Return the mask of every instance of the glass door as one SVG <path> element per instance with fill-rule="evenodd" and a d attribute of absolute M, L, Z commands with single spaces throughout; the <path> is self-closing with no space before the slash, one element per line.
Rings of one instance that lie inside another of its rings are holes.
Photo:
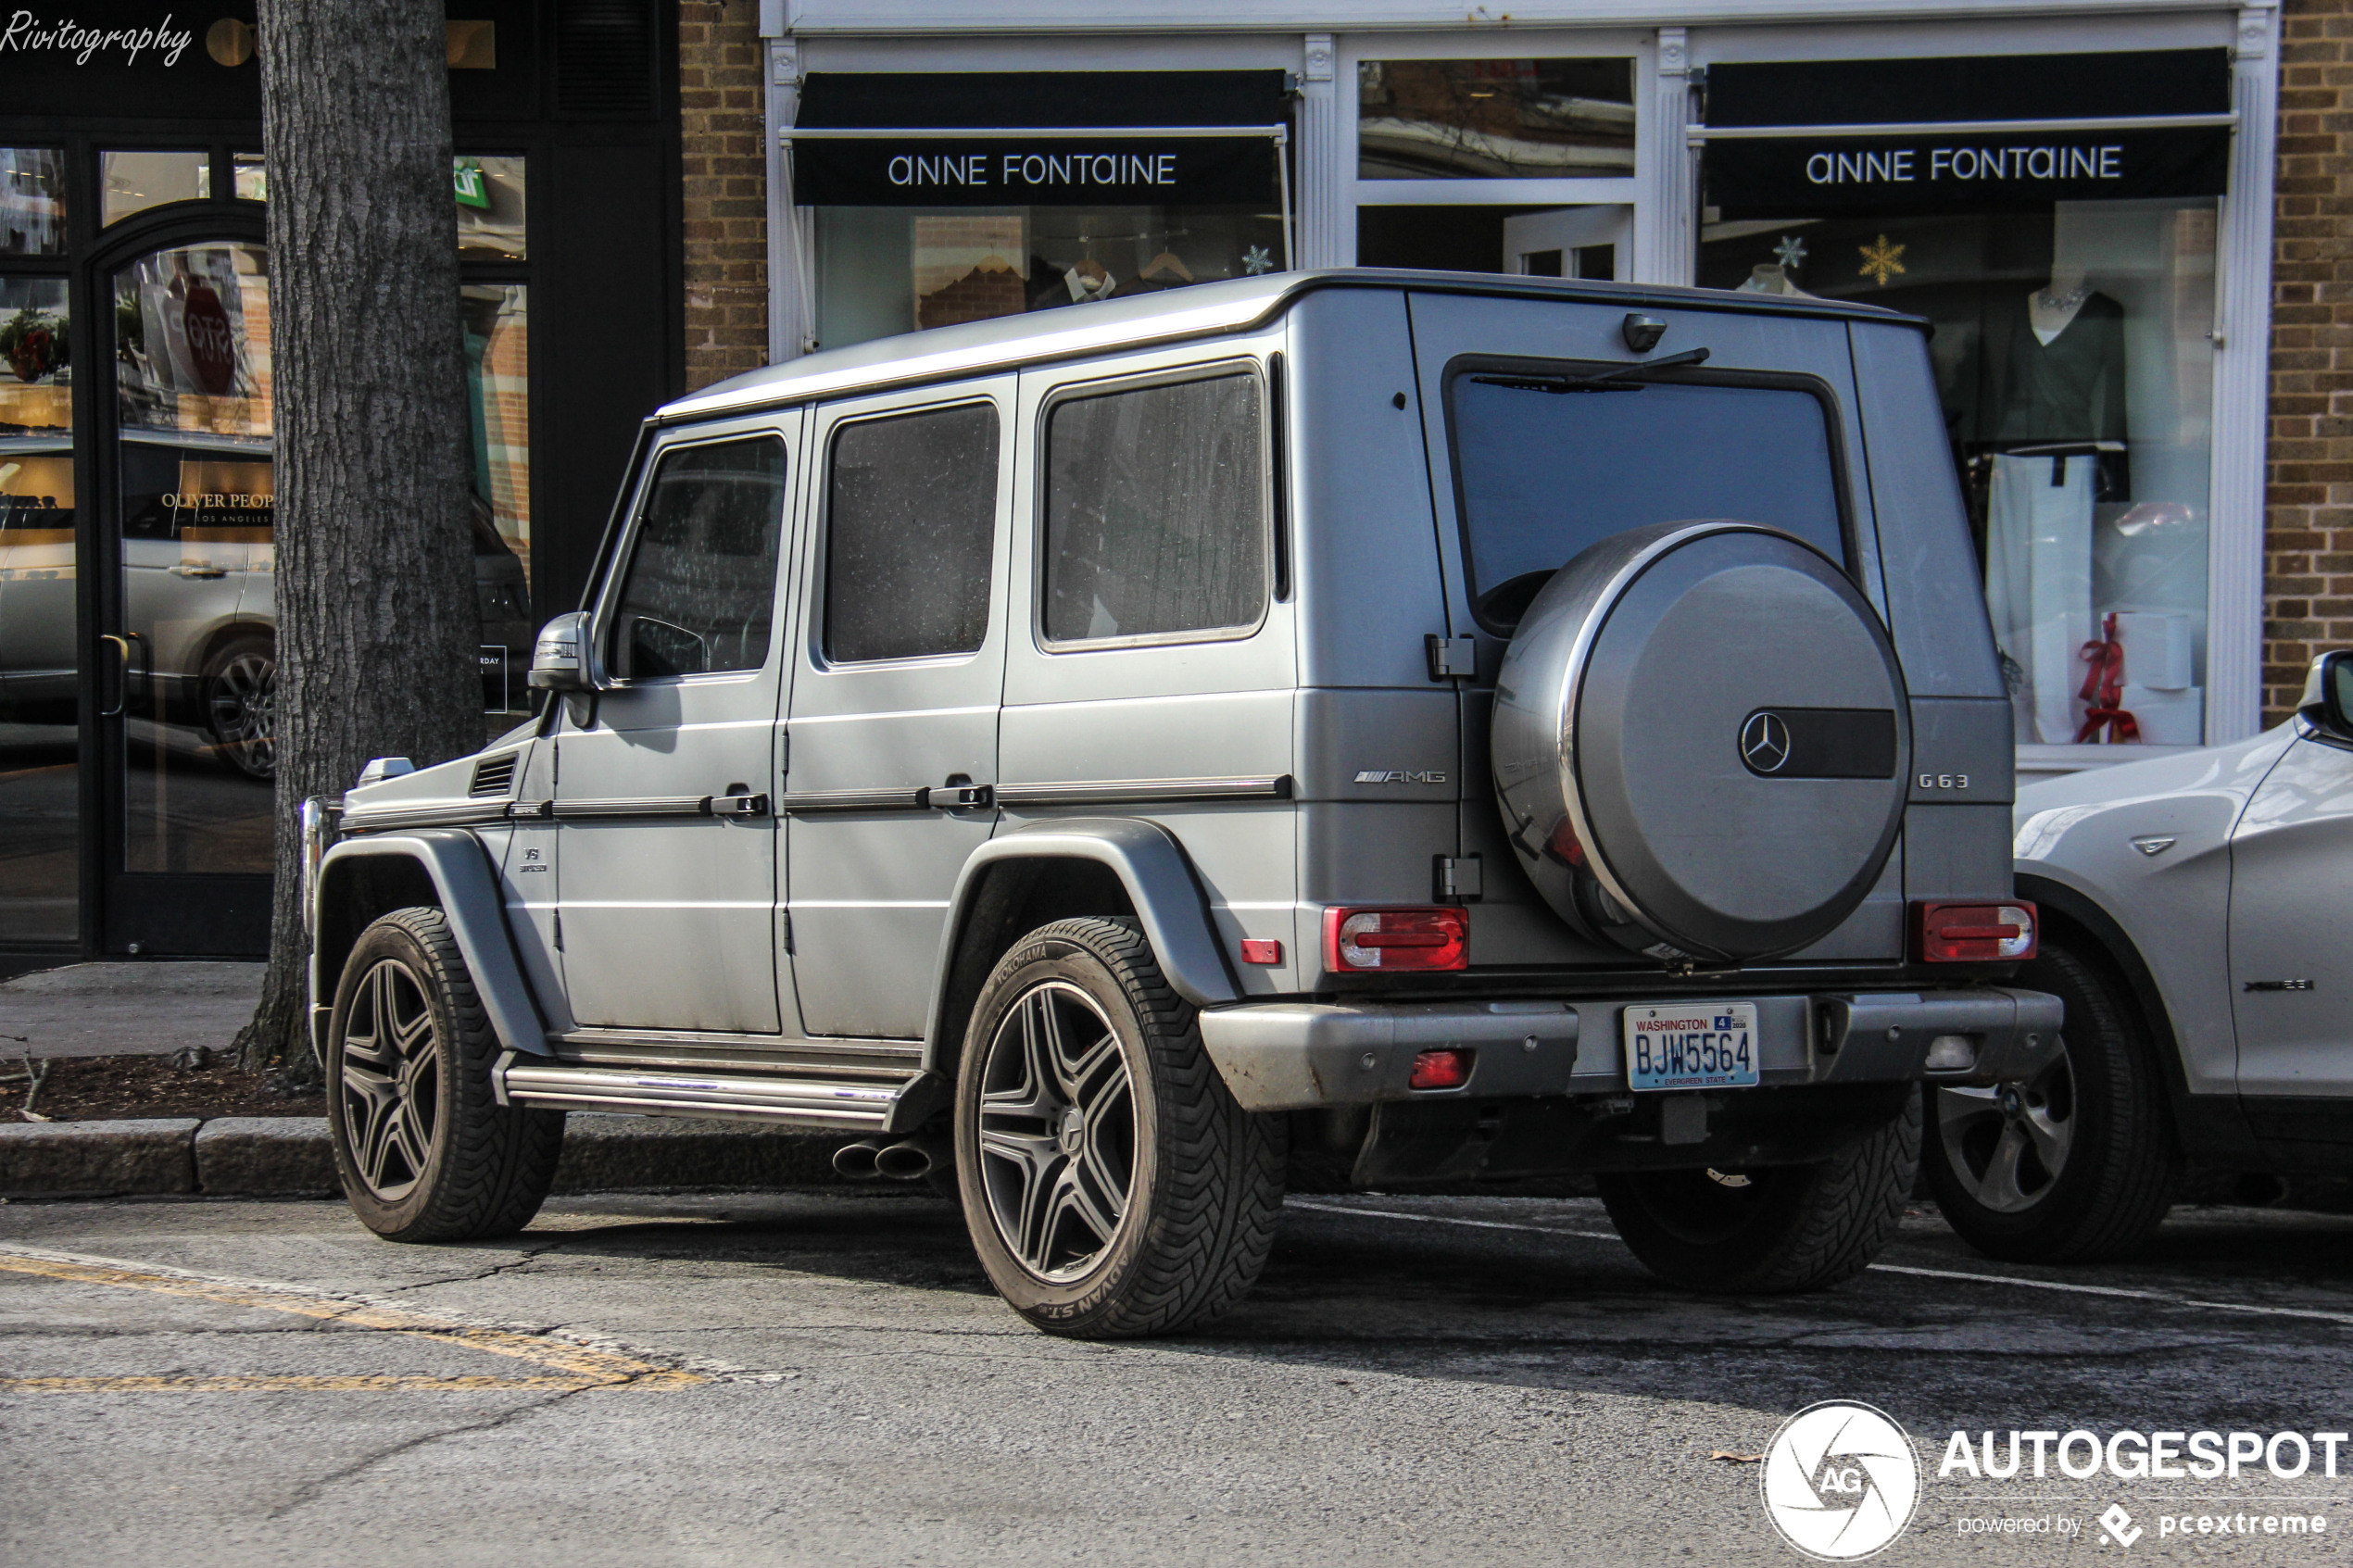
<path fill-rule="evenodd" d="M 68 282 L 62 277 L 0 277 L 0 948 L 67 947 L 79 941 L 81 736 L 78 721 L 76 488 Z"/>
<path fill-rule="evenodd" d="M 122 951 L 255 953 L 266 947 L 272 849 L 276 651 L 273 582 L 273 427 L 269 278 L 264 246 L 241 240 L 163 245 L 107 270 L 99 281 L 112 314 L 114 400 L 105 540 L 112 577 L 104 602 L 97 696 L 111 773 L 106 946 Z"/>

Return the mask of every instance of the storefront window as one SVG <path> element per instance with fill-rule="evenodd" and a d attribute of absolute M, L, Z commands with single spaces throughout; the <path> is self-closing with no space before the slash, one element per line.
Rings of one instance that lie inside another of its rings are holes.
<path fill-rule="evenodd" d="M 1703 286 L 1880 304 L 1934 322 L 1930 350 L 1976 538 L 1986 601 L 2021 744 L 2199 744 L 2204 738 L 2217 220 L 2225 128 L 2115 126 L 2084 132 L 1941 133 L 1931 123 L 1910 137 L 1711 142 L 1697 280 Z M 2227 67 L 2217 50 L 2164 55 L 1910 62 L 1912 114 L 1931 118 L 1946 87 L 1958 119 L 1967 84 L 2002 77 L 2019 119 L 2036 112 L 2038 83 L 2075 115 L 2183 113 L 2227 105 Z M 1782 102 L 1820 102 L 1844 62 L 1740 68 L 1776 78 Z M 1754 95 L 1741 75 L 1719 69 L 1710 80 L 1739 109 Z M 1887 112 L 1908 101 L 1899 80 L 1883 106 L 1844 95 L 1858 113 Z M 2097 101 L 2105 83 L 2136 84 L 2112 107 Z"/>
<path fill-rule="evenodd" d="M 102 201 L 101 222 L 109 225 L 150 208 L 174 202 L 207 199 L 210 196 L 210 157 L 206 151 L 108 151 L 101 154 Z"/>
<path fill-rule="evenodd" d="M 818 338 L 829 347 L 925 328 L 1164 291 L 1195 282 L 1259 274 L 1282 267 L 1281 216 L 1247 207 L 1026 207 L 987 211 L 839 207 L 818 210 Z"/>
<path fill-rule="evenodd" d="M 61 255 L 66 247 L 67 206 L 62 154 L 52 148 L 0 148 L 0 255 Z"/>
<path fill-rule="evenodd" d="M 1552 178 L 1631 176 L 1634 169 L 1635 131 L 1631 60 L 1627 58 L 1371 59 L 1359 64 L 1359 180 L 1458 178 Z"/>
<path fill-rule="evenodd" d="M 1123 297 L 1281 270 L 1290 264 L 1284 175 L 1290 99 L 1280 70 L 1056 73 L 812 73 L 804 82 L 792 155 L 795 205 L 813 209 L 813 255 L 800 257 L 814 283 L 814 339 L 828 348 L 909 331 Z"/>
<path fill-rule="evenodd" d="M 481 653 L 486 712 L 506 713 L 526 709 L 529 696 L 522 681 L 536 628 L 532 607 L 527 289 L 525 285 L 471 282 L 460 289 L 468 383 L 477 589 L 484 629 Z"/>
<path fill-rule="evenodd" d="M 527 258 L 525 221 L 525 158 L 520 156 L 504 157 L 462 155 L 453 158 L 452 185 L 458 214 L 459 255 L 469 260 L 523 260 Z M 236 198 L 265 202 L 269 196 L 263 154 L 240 152 L 232 158 Z M 107 155 L 109 158 L 133 155 Z"/>
<path fill-rule="evenodd" d="M 78 930 L 77 815 L 80 753 L 77 711 L 75 506 L 67 283 L 61 279 L 0 278 L 0 944 L 71 942 Z"/>

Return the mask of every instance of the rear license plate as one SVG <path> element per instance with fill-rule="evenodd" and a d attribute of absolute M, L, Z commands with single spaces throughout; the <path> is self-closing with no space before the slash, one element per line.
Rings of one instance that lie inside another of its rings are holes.
<path fill-rule="evenodd" d="M 1629 1006 L 1623 1015 L 1624 1047 L 1629 1090 L 1648 1091 L 1756 1086 L 1759 1082 L 1756 1007 L 1749 1003 L 1710 1001 L 1673 1005 Z"/>

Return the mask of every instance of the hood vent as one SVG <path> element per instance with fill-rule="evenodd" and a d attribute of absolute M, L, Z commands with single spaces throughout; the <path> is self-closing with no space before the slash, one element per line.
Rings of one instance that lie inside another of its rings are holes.
<path fill-rule="evenodd" d="M 469 792 L 470 797 L 504 797 L 511 792 L 519 754 L 508 753 L 481 759 L 474 770 Z"/>

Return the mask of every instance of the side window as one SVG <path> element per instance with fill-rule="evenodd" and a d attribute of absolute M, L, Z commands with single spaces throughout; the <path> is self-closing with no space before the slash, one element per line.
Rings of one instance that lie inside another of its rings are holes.
<path fill-rule="evenodd" d="M 759 669 L 769 650 L 781 527 L 786 503 L 786 452 L 783 443 L 773 436 L 679 448 L 663 458 L 648 491 L 620 597 L 612 653 L 613 672 L 624 678 L 646 679 Z"/>
<path fill-rule="evenodd" d="M 853 662 L 975 652 L 987 633 L 998 496 L 998 413 L 993 404 L 979 403 L 855 422 L 841 426 L 832 443 L 828 488 L 824 626 L 824 655 L 833 662 Z"/>
<path fill-rule="evenodd" d="M 1241 373 L 1071 398 L 1052 408 L 1047 435 L 1044 632 L 1051 643 L 1199 636 L 1255 627 L 1268 600 L 1268 520 L 1260 380 Z"/>

